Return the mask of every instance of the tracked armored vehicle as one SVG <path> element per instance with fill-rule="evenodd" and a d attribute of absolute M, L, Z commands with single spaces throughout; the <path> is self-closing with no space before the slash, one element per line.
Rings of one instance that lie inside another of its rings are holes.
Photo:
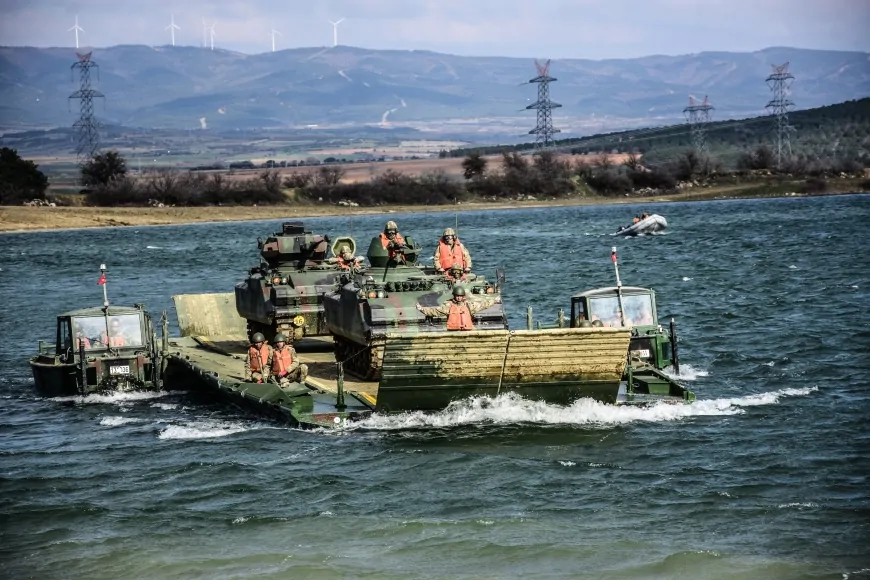
<path fill-rule="evenodd" d="M 278 332 L 282 332 L 293 342 L 305 337 L 328 334 L 323 315 L 322 294 L 333 289 L 344 269 L 338 263 L 329 263 L 328 254 L 330 250 L 337 256 L 341 245 L 348 245 L 352 254 L 356 249 L 354 239 L 340 236 L 333 243 L 328 236 L 313 233 L 305 228 L 302 222 L 284 222 L 280 231 L 265 239 L 258 239 L 258 247 L 262 260 L 260 265 L 251 269 L 246 280 L 235 285 L 235 300 L 237 313 L 247 321 L 248 340 L 258 331 L 269 340 Z"/>
<path fill-rule="evenodd" d="M 442 304 L 451 298 L 454 285 L 462 285 L 470 301 L 487 297 L 494 298 L 499 292 L 498 286 L 478 275 L 470 274 L 459 280 L 454 280 L 418 263 L 420 248 L 409 235 L 405 240 L 405 245 L 397 249 L 397 256 L 390 258 L 379 237 L 372 238 L 367 254 L 370 266 L 366 271 L 340 274 L 338 288 L 325 294 L 323 300 L 326 327 L 333 336 L 336 360 L 343 363 L 347 371 L 365 380 L 380 380 L 385 346 L 388 335 L 401 336 L 447 331 L 446 321 L 429 319 L 416 309 L 416 305 L 431 307 Z M 496 303 L 474 315 L 475 331 L 507 330 L 507 322 L 501 303 Z"/>

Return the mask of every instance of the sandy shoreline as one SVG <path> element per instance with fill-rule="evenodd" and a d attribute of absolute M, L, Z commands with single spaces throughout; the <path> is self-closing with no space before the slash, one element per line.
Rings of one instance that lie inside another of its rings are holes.
<path fill-rule="evenodd" d="M 0 233 L 12 233 L 106 227 L 175 225 L 194 223 L 225 222 L 277 219 L 300 219 L 309 217 L 403 213 L 498 210 L 545 207 L 561 207 L 624 204 L 637 205 L 676 201 L 707 201 L 715 199 L 783 197 L 787 194 L 763 194 L 740 195 L 748 186 L 744 185 L 701 188 L 688 192 L 644 198 L 605 197 L 526 201 L 469 203 L 437 206 L 410 205 L 369 207 L 356 207 L 309 205 L 264 206 L 260 207 L 242 206 L 180 207 L 56 207 L 0 206 Z M 848 191 L 835 191 L 827 194 L 845 193 Z"/>

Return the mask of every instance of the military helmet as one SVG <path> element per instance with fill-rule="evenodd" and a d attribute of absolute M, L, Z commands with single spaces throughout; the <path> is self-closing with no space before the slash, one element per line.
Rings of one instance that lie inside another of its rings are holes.
<path fill-rule="evenodd" d="M 251 339 L 253 343 L 264 342 L 265 342 L 265 338 L 263 334 L 259 332 L 255 333 L 254 333 Z"/>
<path fill-rule="evenodd" d="M 596 320 L 592 321 L 592 326 L 595 327 L 603 327 L 604 325 L 602 321 L 600 320 Z"/>
<path fill-rule="evenodd" d="M 279 332 L 277 333 L 276 333 L 273 339 L 274 344 L 275 343 L 282 342 L 286 342 L 286 338 L 283 333 Z"/>
<path fill-rule="evenodd" d="M 345 254 L 349 254 L 351 253 L 350 248 L 349 246 L 345 244 L 340 247 L 339 254 L 341 255 Z"/>
<path fill-rule="evenodd" d="M 590 327 L 594 326 L 593 325 L 589 320 L 583 320 L 579 322 L 579 327 L 585 328 Z"/>
<path fill-rule="evenodd" d="M 397 231 L 398 229 L 397 223 L 391 220 L 386 223 L 384 230 L 387 231 Z"/>
<path fill-rule="evenodd" d="M 466 294 L 464 287 L 458 285 L 453 287 L 452 293 L 454 297 L 459 296 L 465 296 Z"/>
<path fill-rule="evenodd" d="M 456 236 L 455 230 L 452 228 L 446 228 L 443 233 L 443 237 L 450 236 Z"/>

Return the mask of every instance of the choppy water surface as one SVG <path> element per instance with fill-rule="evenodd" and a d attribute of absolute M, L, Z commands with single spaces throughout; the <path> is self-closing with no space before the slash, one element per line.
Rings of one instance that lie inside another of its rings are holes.
<path fill-rule="evenodd" d="M 280 221 L 0 235 L 0 443 L 0 556 L 4 578 L 196 578 L 853 578 L 870 578 L 870 405 L 867 392 L 870 367 L 870 274 L 866 245 L 870 197 L 844 197 L 480 212 L 460 215 L 459 230 L 481 272 L 506 267 L 505 300 L 513 328 L 524 325 L 526 305 L 551 318 L 572 292 L 613 283 L 609 246 L 618 245 L 623 283 L 655 287 L 661 316 L 676 316 L 681 334 L 680 355 L 698 401 L 690 406 L 615 408 L 584 401 L 565 409 L 506 397 L 495 401 L 469 401 L 439 414 L 376 417 L 343 433 L 303 432 L 191 398 L 186 393 L 45 400 L 35 397 L 26 359 L 40 338 L 52 339 L 56 312 L 101 301 L 97 267 L 108 263 L 110 296 L 116 304 L 144 301 L 153 313 L 171 309 L 171 294 L 227 291 L 257 259 L 255 237 L 280 229 Z M 665 235 L 624 240 L 607 235 L 643 208 L 666 215 L 671 226 Z M 307 219 L 313 229 L 337 235 L 352 230 L 362 245 L 383 226 L 384 217 Z M 403 231 L 432 244 L 453 214 L 393 214 Z"/>

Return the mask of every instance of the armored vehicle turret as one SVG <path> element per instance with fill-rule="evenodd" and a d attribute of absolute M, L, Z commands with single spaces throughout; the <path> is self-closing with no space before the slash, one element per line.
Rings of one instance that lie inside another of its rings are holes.
<path fill-rule="evenodd" d="M 452 298 L 453 286 L 460 285 L 465 289 L 468 302 L 495 299 L 500 287 L 471 272 L 456 280 L 418 263 L 420 248 L 410 236 L 405 236 L 405 244 L 387 249 L 379 236 L 372 239 L 367 254 L 370 265 L 366 271 L 351 271 L 340 274 L 338 288 L 324 294 L 323 305 L 327 329 L 333 335 L 336 360 L 343 363 L 346 370 L 366 380 L 380 380 L 385 346 L 389 336 L 394 337 L 447 330 L 447 319 L 427 317 L 416 306 L 433 307 L 441 305 Z M 498 302 L 473 314 L 475 330 L 506 330 L 507 324 L 502 304 Z"/>
<path fill-rule="evenodd" d="M 261 264 L 251 269 L 247 278 L 235 286 L 236 310 L 247 322 L 248 339 L 256 332 L 262 332 L 269 341 L 280 330 L 291 342 L 305 337 L 328 334 L 323 316 L 322 293 L 333 289 L 341 273 L 361 267 L 357 264 L 346 264 L 339 256 L 341 247 L 346 245 L 353 254 L 356 249 L 354 239 L 347 237 L 337 238 L 334 242 L 326 235 L 315 234 L 305 228 L 302 222 L 284 222 L 280 231 L 265 239 L 257 239 L 262 260 Z M 333 258 L 327 257 L 331 249 Z"/>

